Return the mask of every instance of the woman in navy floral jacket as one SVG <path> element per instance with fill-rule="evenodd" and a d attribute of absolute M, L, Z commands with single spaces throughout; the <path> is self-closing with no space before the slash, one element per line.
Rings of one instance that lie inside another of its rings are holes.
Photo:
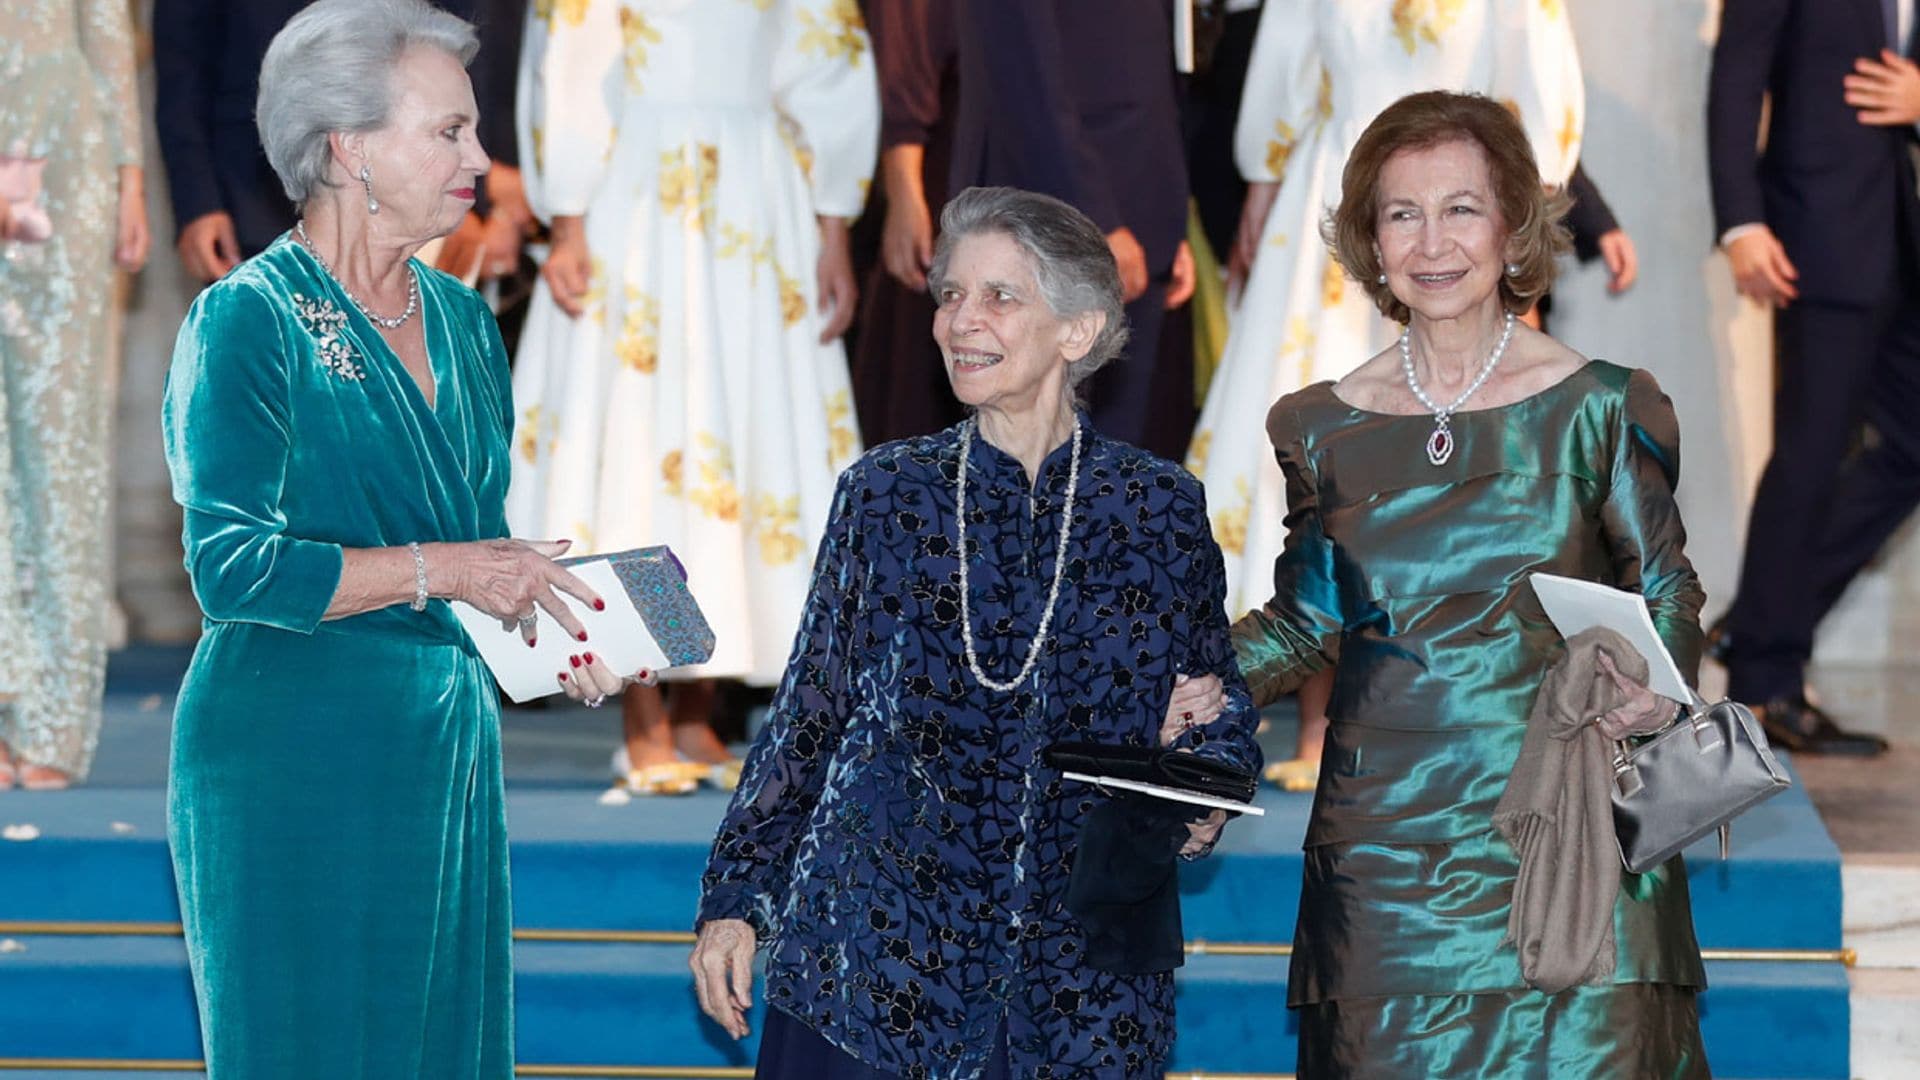
<path fill-rule="evenodd" d="M 1228 643 L 1222 566 L 1198 482 L 1177 466 L 1090 430 L 1075 390 L 1126 341 L 1117 270 L 1100 230 L 1085 216 L 1053 198 L 1005 188 L 974 188 L 949 203 L 930 280 L 938 306 L 934 329 L 955 394 L 975 415 L 951 430 L 876 448 L 842 474 L 794 653 L 718 837 L 705 878 L 694 967 L 702 1008 L 737 1037 L 745 1035 L 755 944 L 768 945 L 767 1016 L 759 1077 L 1158 1077 L 1174 1035 L 1172 974 L 1116 975 L 1083 964 L 1084 937 L 1063 904 L 1078 828 L 1102 796 L 1041 763 L 1041 750 L 1058 739 L 1147 744 L 1156 739 L 1253 770 L 1255 713 Z M 1225 821 L 1220 813 L 1192 824 L 1183 856 L 1204 854 Z"/>

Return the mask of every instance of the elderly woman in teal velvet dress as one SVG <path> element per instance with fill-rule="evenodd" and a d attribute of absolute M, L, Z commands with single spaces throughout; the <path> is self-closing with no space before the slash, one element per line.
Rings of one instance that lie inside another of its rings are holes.
<path fill-rule="evenodd" d="M 474 137 L 476 105 L 463 67 L 477 48 L 471 26 L 419 0 L 321 0 L 294 18 L 271 45 L 262 69 L 258 116 L 269 159 L 303 216 L 295 230 L 203 292 L 181 328 L 166 393 L 164 430 L 177 501 L 184 507 L 186 563 L 207 622 L 177 703 L 171 762 L 168 827 L 211 1079 L 512 1076 L 511 931 L 497 689 L 445 601 L 457 598 L 533 634 L 537 606 L 585 641 L 560 592 L 592 605 L 601 600 L 552 560 L 567 545 L 509 540 L 503 514 L 513 419 L 505 354 L 492 316 L 476 294 L 411 256 L 459 223 L 489 162 Z M 582 643 L 583 666 L 555 677 L 573 698 L 598 698 L 622 685 Z"/>
<path fill-rule="evenodd" d="M 1491 824 L 1545 670 L 1565 649 L 1526 581 L 1536 571 L 1579 577 L 1642 593 L 1664 641 L 1689 677 L 1699 660 L 1701 591 L 1689 562 L 1673 493 L 1679 467 L 1673 408 L 1647 373 L 1584 357 L 1516 320 L 1546 288 L 1565 240 L 1556 199 L 1546 198 L 1522 131 L 1505 108 L 1485 98 L 1436 92 L 1405 97 L 1376 118 L 1351 154 L 1327 235 L 1342 265 L 1406 334 L 1338 382 L 1314 384 L 1275 403 L 1267 427 L 1287 484 L 1288 533 L 1272 600 L 1234 625 L 1235 651 L 1256 701 L 1271 702 L 1338 657 L 1326 757 L 1310 820 L 1289 993 L 1300 1019 L 1300 1077 L 1706 1077 L 1694 995 L 1705 983 L 1679 857 L 1645 875 L 1624 874 L 1615 919 L 1616 969 L 1604 983 L 1550 993 L 1527 986 L 1506 931 L 1517 857 Z M 1608 669 L 1629 702 L 1595 720 L 1614 737 L 1658 728 L 1678 707 Z"/>

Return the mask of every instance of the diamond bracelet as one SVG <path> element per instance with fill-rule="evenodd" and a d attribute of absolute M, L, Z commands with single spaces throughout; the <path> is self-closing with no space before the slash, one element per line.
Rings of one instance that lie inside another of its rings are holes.
<path fill-rule="evenodd" d="M 415 595 L 410 604 L 412 611 L 421 612 L 426 609 L 429 597 L 428 590 L 426 565 L 421 547 L 418 542 L 410 542 L 408 547 L 413 559 L 415 575 Z"/>

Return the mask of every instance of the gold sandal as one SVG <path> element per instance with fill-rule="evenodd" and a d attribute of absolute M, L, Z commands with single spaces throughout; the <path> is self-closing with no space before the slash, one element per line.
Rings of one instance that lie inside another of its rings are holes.
<path fill-rule="evenodd" d="M 690 794 L 697 789 L 699 781 L 698 776 L 687 769 L 687 762 L 670 762 L 629 770 L 626 775 L 625 786 L 629 793 L 636 796 L 679 796 Z"/>
<path fill-rule="evenodd" d="M 704 772 L 701 779 L 717 790 L 725 792 L 732 792 L 738 787 L 743 769 L 743 761 L 737 757 L 727 761 L 704 767 Z"/>
<path fill-rule="evenodd" d="M 1317 788 L 1320 771 L 1320 762 L 1297 758 L 1271 764 L 1265 769 L 1264 777 L 1285 791 L 1299 793 L 1313 792 Z"/>

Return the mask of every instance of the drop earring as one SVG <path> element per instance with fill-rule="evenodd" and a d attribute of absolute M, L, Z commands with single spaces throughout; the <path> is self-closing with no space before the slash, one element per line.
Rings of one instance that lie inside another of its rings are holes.
<path fill-rule="evenodd" d="M 370 215 L 379 213 L 380 206 L 373 192 L 370 176 L 370 166 L 364 162 L 358 176 L 363 185 L 366 196 L 367 208 Z"/>

